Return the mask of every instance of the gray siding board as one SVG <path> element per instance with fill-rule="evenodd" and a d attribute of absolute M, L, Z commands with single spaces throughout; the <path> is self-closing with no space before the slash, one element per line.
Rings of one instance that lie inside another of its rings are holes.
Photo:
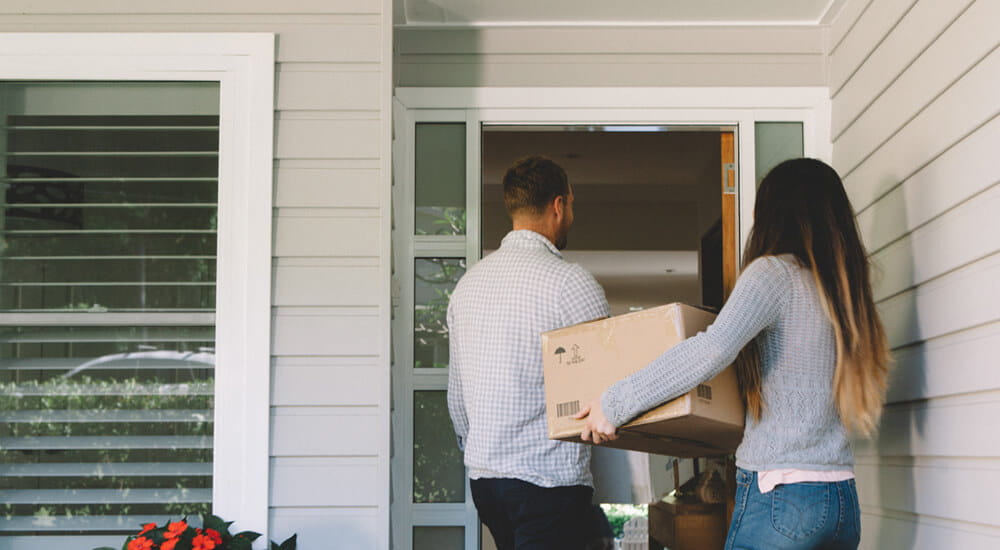
<path fill-rule="evenodd" d="M 856 442 L 858 486 L 863 512 L 862 548 L 992 548 L 1000 544 L 1000 520 L 991 503 L 1000 488 L 1000 436 L 987 426 L 1000 415 L 1000 376 L 996 354 L 1000 341 L 1000 233 L 996 213 L 1000 207 L 1000 170 L 993 165 L 1000 132 L 1000 104 L 994 91 L 1000 75 L 1000 39 L 992 23 L 1000 14 L 991 0 L 936 2 L 932 0 L 850 0 L 830 27 L 832 114 L 834 165 L 841 173 L 858 214 L 858 223 L 880 269 L 875 291 L 896 360 L 879 437 Z"/>
<path fill-rule="evenodd" d="M 380 1 L 376 0 L 338 0 L 334 2 L 326 0 L 296 0 L 292 2 L 275 2 L 271 0 L 213 0 L 209 2 L 188 0 L 184 1 L 178 0 L 167 2 L 160 0 L 89 0 L 82 2 L 75 0 L 6 0 L 0 6 L 0 15 L 10 14 L 93 15 L 141 14 L 156 15 L 177 14 L 181 15 L 200 14 L 316 14 L 344 13 L 377 14 L 381 13 Z"/>
<path fill-rule="evenodd" d="M 388 349 L 384 336 L 388 328 L 388 255 L 383 255 L 382 232 L 388 221 L 385 121 L 390 120 L 387 57 L 391 51 L 391 26 L 384 12 L 392 7 L 388 0 L 297 0 L 291 3 L 268 0 L 214 0 L 210 2 L 147 0 L 11 0 L 0 3 L 0 32 L 268 32 L 276 34 L 275 142 L 272 293 L 272 415 L 270 535 L 279 540 L 298 532 L 300 548 L 388 548 Z"/>
<path fill-rule="evenodd" d="M 818 27 L 799 26 L 755 27 L 703 27 L 617 28 L 560 28 L 396 29 L 396 85 L 411 87 L 466 86 L 819 86 L 826 84 L 826 57 L 823 51 L 823 31 Z"/>

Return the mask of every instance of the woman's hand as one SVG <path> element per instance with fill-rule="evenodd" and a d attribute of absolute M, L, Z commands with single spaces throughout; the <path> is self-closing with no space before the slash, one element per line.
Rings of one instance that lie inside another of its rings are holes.
<path fill-rule="evenodd" d="M 606 417 L 601 409 L 600 398 L 599 396 L 573 417 L 576 419 L 582 419 L 586 418 L 585 425 L 581 434 L 582 441 L 589 441 L 593 440 L 594 445 L 618 439 L 616 432 L 616 428 Z"/>

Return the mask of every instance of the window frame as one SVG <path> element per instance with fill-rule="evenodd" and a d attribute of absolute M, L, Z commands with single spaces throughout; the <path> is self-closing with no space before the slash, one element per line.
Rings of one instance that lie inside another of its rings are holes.
<path fill-rule="evenodd" d="M 1 33 L 0 38 L 0 80 L 217 81 L 220 87 L 219 173 L 216 332 L 216 356 L 213 458 L 213 512 L 228 520 L 235 520 L 237 526 L 267 534 L 269 495 L 269 451 L 270 397 L 272 181 L 273 177 L 274 34 L 263 33 Z"/>

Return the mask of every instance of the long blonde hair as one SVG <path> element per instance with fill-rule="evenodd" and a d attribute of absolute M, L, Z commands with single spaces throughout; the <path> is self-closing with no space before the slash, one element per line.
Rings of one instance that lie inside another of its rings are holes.
<path fill-rule="evenodd" d="M 756 196 L 755 220 L 743 258 L 744 267 L 762 255 L 793 254 L 800 265 L 811 272 L 825 312 L 833 327 L 836 345 L 836 367 L 833 379 L 833 397 L 842 422 L 847 429 L 866 437 L 876 430 L 884 403 L 890 360 L 890 354 L 883 326 L 872 297 L 869 259 L 861 241 L 852 208 L 839 176 L 831 167 L 818 160 L 802 158 L 786 161 L 773 168 L 762 181 Z M 760 355 L 755 342 L 751 341 L 735 360 L 741 393 L 748 410 L 754 418 L 760 419 L 763 408 Z"/>

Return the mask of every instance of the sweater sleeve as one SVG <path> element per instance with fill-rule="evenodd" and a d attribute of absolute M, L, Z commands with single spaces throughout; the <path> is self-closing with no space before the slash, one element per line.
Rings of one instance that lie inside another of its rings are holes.
<path fill-rule="evenodd" d="M 772 256 L 764 256 L 751 263 L 740 276 L 732 294 L 714 322 L 706 331 L 687 339 L 666 351 L 646 367 L 609 387 L 601 397 L 601 409 L 614 426 L 620 426 L 641 413 L 686 393 L 701 383 L 710 379 L 734 361 L 740 350 L 761 332 L 776 322 L 790 292 L 790 268 L 781 260 Z"/>

